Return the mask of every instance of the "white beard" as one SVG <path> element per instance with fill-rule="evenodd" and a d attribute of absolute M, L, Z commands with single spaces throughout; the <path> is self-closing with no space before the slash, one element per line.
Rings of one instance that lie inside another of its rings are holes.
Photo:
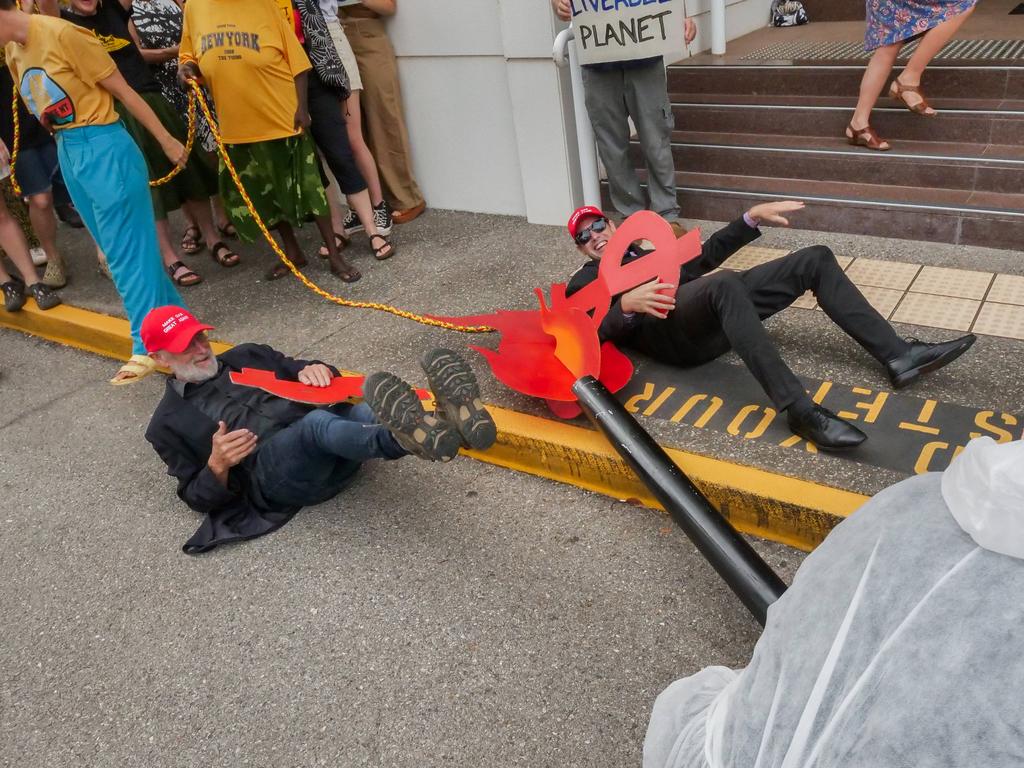
<path fill-rule="evenodd" d="M 216 358 L 211 356 L 207 361 L 199 364 L 183 364 L 175 367 L 174 374 L 176 378 L 187 383 L 200 383 L 208 380 L 214 377 L 218 373 L 219 364 Z"/>

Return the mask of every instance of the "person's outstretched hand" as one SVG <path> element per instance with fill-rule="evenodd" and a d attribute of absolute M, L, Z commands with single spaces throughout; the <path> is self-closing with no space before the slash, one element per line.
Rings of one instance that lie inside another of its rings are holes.
<path fill-rule="evenodd" d="M 311 364 L 300 370 L 297 377 L 299 382 L 310 386 L 319 387 L 325 387 L 329 386 L 334 374 L 329 367 L 323 364 Z"/>
<path fill-rule="evenodd" d="M 675 285 L 653 281 L 637 287 L 623 294 L 620 300 L 621 309 L 625 313 L 644 313 L 663 320 L 675 307 L 675 296 L 663 292 L 675 290 Z"/>
<path fill-rule="evenodd" d="M 805 206 L 804 202 L 788 200 L 761 204 L 754 206 L 746 214 L 757 223 L 765 223 L 782 226 L 789 226 L 789 221 L 783 214 L 790 213 L 802 210 Z"/>

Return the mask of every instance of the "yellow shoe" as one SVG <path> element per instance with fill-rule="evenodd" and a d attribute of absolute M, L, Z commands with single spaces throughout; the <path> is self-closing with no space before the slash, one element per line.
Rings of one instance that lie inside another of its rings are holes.
<path fill-rule="evenodd" d="M 114 378 L 110 379 L 110 383 L 115 386 L 122 386 L 136 383 L 150 374 L 156 369 L 156 362 L 152 358 L 146 355 L 136 354 L 131 356 L 127 362 L 121 366 Z"/>

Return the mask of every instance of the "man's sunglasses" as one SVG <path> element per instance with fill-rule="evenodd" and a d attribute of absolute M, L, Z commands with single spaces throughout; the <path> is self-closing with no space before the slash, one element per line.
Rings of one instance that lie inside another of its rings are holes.
<path fill-rule="evenodd" d="M 605 218 L 599 218 L 586 227 L 577 232 L 574 238 L 575 243 L 580 246 L 584 246 L 590 241 L 593 234 L 603 232 L 606 228 L 609 221 Z"/>

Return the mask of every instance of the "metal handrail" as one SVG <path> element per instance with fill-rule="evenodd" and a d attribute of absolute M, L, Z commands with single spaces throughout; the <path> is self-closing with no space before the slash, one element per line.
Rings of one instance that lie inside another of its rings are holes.
<path fill-rule="evenodd" d="M 553 47 L 553 60 L 560 69 L 569 66 L 580 169 L 583 204 L 601 207 L 600 182 L 597 160 L 596 141 L 586 108 L 582 75 L 575 44 L 573 27 L 571 25 L 556 35 Z"/>

